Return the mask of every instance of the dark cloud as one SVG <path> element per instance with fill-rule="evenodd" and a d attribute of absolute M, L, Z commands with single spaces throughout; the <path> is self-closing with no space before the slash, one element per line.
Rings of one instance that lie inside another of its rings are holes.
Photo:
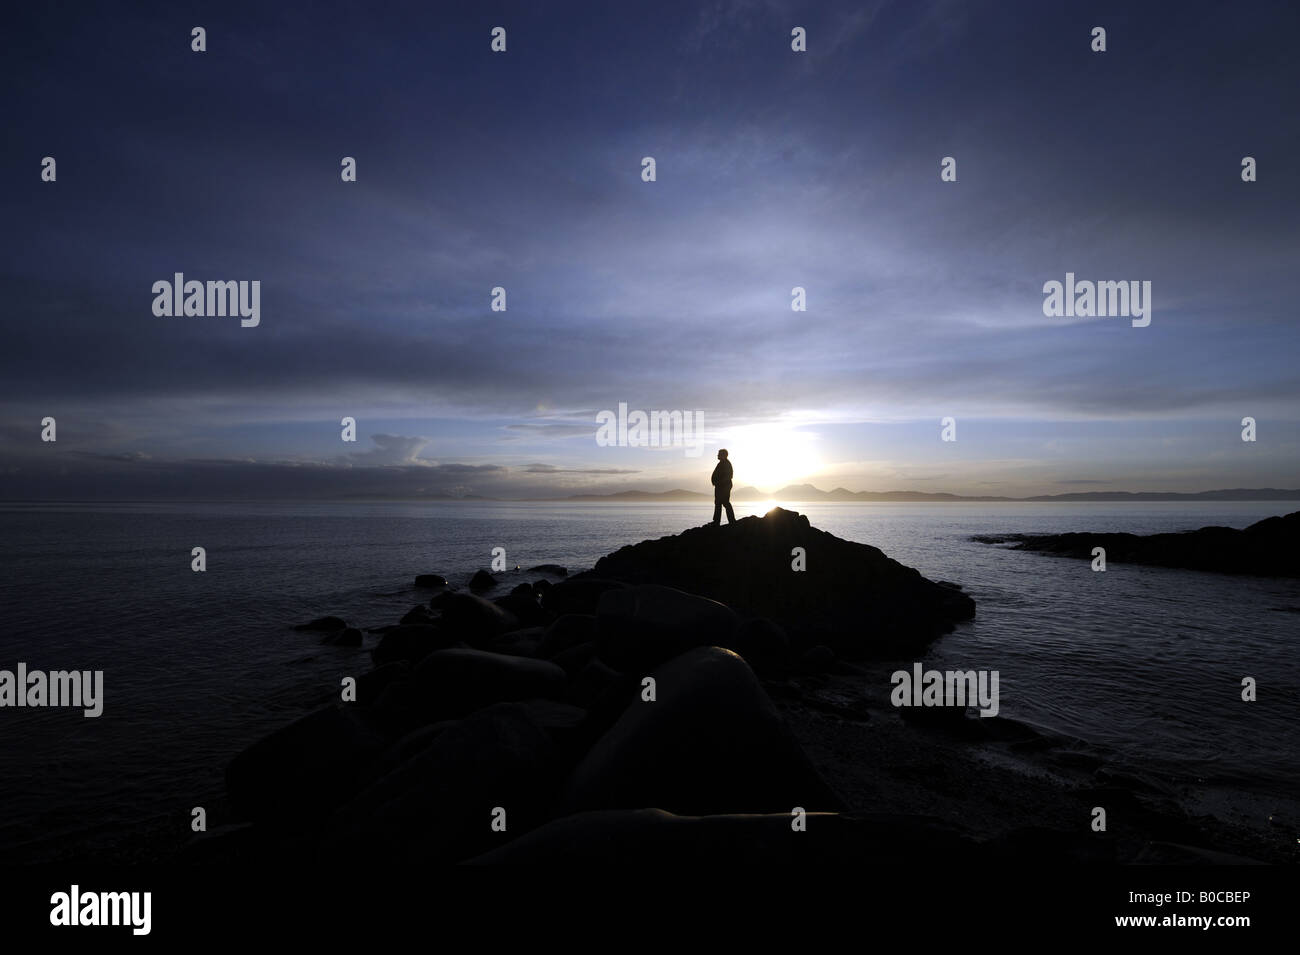
<path fill-rule="evenodd" d="M 202 454 L 315 473 L 317 423 L 348 415 L 428 437 L 385 431 L 339 458 L 356 468 L 409 467 L 435 486 L 455 462 L 495 457 L 536 476 L 637 473 L 595 466 L 595 413 L 617 407 L 699 410 L 714 427 L 769 423 L 797 410 L 813 425 L 950 414 L 1036 420 L 1300 417 L 1296 354 L 1300 193 L 1285 166 L 1300 145 L 1293 95 L 1300 73 L 1291 45 L 1300 17 L 1293 5 L 1261 4 L 1231 18 L 1208 2 L 1107 13 L 1111 51 L 1095 55 L 1075 13 L 1032 2 L 975 8 L 959 2 L 805 4 L 720 0 L 648 10 L 613 4 L 567 13 L 507 2 L 511 52 L 490 57 L 478 13 L 425 7 L 276 9 L 234 5 L 205 11 L 211 52 L 192 54 L 171 6 L 65 18 L 35 6 L 15 11 L 1 44 L 12 148 L 0 158 L 6 209 L 0 323 L 0 465 L 50 457 L 38 444 L 40 418 L 57 416 L 61 447 L 108 455 L 151 455 L 160 470 Z M 1042 284 L 1072 271 L 1081 277 L 1152 280 L 1156 315 L 1145 330 L 1117 318 L 1074 322 L 1042 316 Z M 260 280 L 262 324 L 242 329 L 237 318 L 154 317 L 151 284 L 180 270 L 189 278 Z M 40 183 L 33 155 L 58 158 L 59 181 Z M 1260 158 L 1259 182 L 1239 181 L 1241 155 Z M 790 53 L 789 29 L 807 26 L 809 54 Z M 939 159 L 957 157 L 958 182 L 939 183 Z M 641 156 L 657 156 L 659 181 L 639 181 Z M 358 182 L 338 180 L 341 156 L 358 158 Z M 790 312 L 790 288 L 807 288 L 808 312 Z M 507 287 L 508 311 L 490 311 L 489 291 Z M 280 429 L 260 445 L 250 435 L 259 427 Z"/>
<path fill-rule="evenodd" d="M 636 469 L 598 468 L 561 468 L 545 464 L 531 464 L 522 469 L 525 473 L 540 474 L 582 474 L 611 475 L 632 474 L 641 473 Z"/>

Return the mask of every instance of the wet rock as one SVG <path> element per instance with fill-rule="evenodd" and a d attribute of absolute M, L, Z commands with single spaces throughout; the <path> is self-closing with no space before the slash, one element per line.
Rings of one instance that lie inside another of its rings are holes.
<path fill-rule="evenodd" d="M 497 582 L 496 578 L 487 571 L 480 569 L 474 574 L 469 582 L 469 587 L 471 591 L 480 592 L 488 590 L 496 586 Z"/>
<path fill-rule="evenodd" d="M 558 564 L 541 564 L 528 568 L 528 572 L 543 573 L 563 577 L 568 575 L 568 569 Z"/>
<path fill-rule="evenodd" d="M 442 575 L 434 574 L 422 574 L 416 576 L 414 584 L 415 588 L 420 589 L 433 589 L 448 587 L 448 581 Z"/>
<path fill-rule="evenodd" d="M 310 631 L 329 632 L 346 628 L 348 625 L 346 621 L 336 616 L 328 616 L 315 619 L 308 623 L 294 626 L 295 631 Z"/>

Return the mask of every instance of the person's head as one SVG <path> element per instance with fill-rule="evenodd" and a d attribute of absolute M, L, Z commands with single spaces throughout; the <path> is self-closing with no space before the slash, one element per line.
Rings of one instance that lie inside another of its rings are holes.
<path fill-rule="evenodd" d="M 717 458 L 720 460 L 726 460 L 728 457 L 728 451 L 725 449 L 720 449 L 717 454 Z"/>

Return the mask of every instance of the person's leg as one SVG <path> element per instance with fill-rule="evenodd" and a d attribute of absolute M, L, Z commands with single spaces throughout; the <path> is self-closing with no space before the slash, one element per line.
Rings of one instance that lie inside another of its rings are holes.
<path fill-rule="evenodd" d="M 736 520 L 732 506 L 729 499 L 725 503 L 725 508 L 727 516 L 728 524 L 735 523 Z"/>
<path fill-rule="evenodd" d="M 720 517 L 722 509 L 722 503 L 715 496 L 715 502 L 712 522 L 714 525 L 718 525 L 720 521 Z"/>

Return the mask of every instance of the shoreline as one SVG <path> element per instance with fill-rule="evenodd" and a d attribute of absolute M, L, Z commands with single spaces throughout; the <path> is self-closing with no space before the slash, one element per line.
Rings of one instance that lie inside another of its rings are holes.
<path fill-rule="evenodd" d="M 1129 770 L 1100 748 L 1004 717 L 967 716 L 965 708 L 901 711 L 890 703 L 888 674 L 976 611 L 957 585 L 933 583 L 871 548 L 819 532 L 797 513 L 776 509 L 765 516 L 628 545 L 560 583 L 521 584 L 492 602 L 472 594 L 496 583 L 485 573 L 470 593 L 442 590 L 383 634 L 369 679 L 377 685 L 362 723 L 334 706 L 250 747 L 233 762 L 227 775 L 233 807 L 263 831 L 296 796 L 301 768 L 281 765 L 305 753 L 328 752 L 330 772 L 338 771 L 338 746 L 355 746 L 359 777 L 336 793 L 294 850 L 376 861 L 392 851 L 435 862 L 472 861 L 495 842 L 454 826 L 413 830 L 416 811 L 477 805 L 485 778 L 529 795 L 512 804 L 526 830 L 482 861 L 545 862 L 587 852 L 595 862 L 612 846 L 657 831 L 672 845 L 688 823 L 718 816 L 718 825 L 694 831 L 728 844 L 722 830 L 769 827 L 792 807 L 843 821 L 849 844 L 879 838 L 884 815 L 951 852 L 1012 861 L 1147 863 L 1295 862 L 1282 835 L 1191 812 L 1189 794 L 1157 773 Z M 804 542 L 823 573 L 816 578 L 788 573 L 790 541 Z M 868 643 L 823 644 L 853 621 Z M 240 829 L 237 855 L 261 852 L 258 837 Z M 209 837 L 204 856 L 229 859 L 228 849 Z M 1107 824 L 1093 827 L 1102 808 Z M 304 767 L 314 781 L 320 766 Z"/>
<path fill-rule="evenodd" d="M 1233 854 L 1268 862 L 1295 862 L 1296 856 L 1284 837 L 1270 838 L 1272 827 L 1292 826 L 1294 807 L 1282 808 L 1273 824 L 1243 825 L 1215 809 L 1214 785 L 1196 787 L 1145 767 L 1135 768 L 1101 747 L 1007 717 L 913 718 L 889 704 L 890 673 L 929 659 L 928 645 L 940 636 L 926 627 L 913 656 L 884 660 L 850 659 L 839 653 L 806 655 L 817 646 L 791 645 L 783 674 L 761 664 L 762 642 L 741 654 L 756 667 L 760 686 L 813 766 L 844 802 L 841 812 L 936 816 L 959 828 L 969 839 L 1000 846 L 1017 830 L 1033 824 L 1055 834 L 1061 858 L 1107 846 L 1117 862 L 1142 861 L 1146 843 L 1193 844 L 1199 852 Z M 471 590 L 434 586 L 430 604 L 407 612 L 404 623 L 370 629 L 362 644 L 316 649 L 344 661 L 372 655 L 396 629 L 427 640 L 447 624 L 446 599 L 477 611 L 516 605 L 515 629 L 485 635 L 458 623 L 445 649 L 474 649 L 504 658 L 565 663 L 566 684 L 558 692 L 546 691 L 540 698 L 559 697 L 571 725 L 578 709 L 590 715 L 598 693 L 577 701 L 572 697 L 580 678 L 611 686 L 618 681 L 606 666 L 590 666 L 600 649 L 588 646 L 586 660 L 564 656 L 577 646 L 540 652 L 559 611 L 547 618 L 545 584 L 598 579 L 597 567 L 570 576 L 553 568 L 537 567 L 511 572 L 475 601 Z M 94 829 L 24 844 L 34 854 L 78 861 L 234 860 L 245 853 L 250 831 L 226 793 L 190 793 L 208 809 L 211 832 L 192 841 L 187 820 L 178 815 L 138 823 L 114 839 L 107 830 Z M 646 574 L 657 565 L 646 560 L 652 546 L 687 538 L 691 548 L 725 546 L 725 527 L 711 540 L 693 530 L 623 548 L 641 556 L 625 568 Z M 1098 802 L 1114 799 L 1121 808 L 1113 838 L 1093 836 L 1086 826 L 1089 797 Z M 572 736 L 575 725 L 554 726 L 555 707 L 540 716 L 547 735 Z M 580 748 L 585 752 L 619 715 L 606 713 Z M 332 631 L 302 633 L 313 645 L 337 642 Z M 425 655 L 415 646 L 401 676 L 406 679 Z M 366 681 L 393 662 L 376 658 Z M 335 694 L 323 687 L 317 705 L 330 705 Z M 1268 803 L 1269 797 L 1241 787 L 1237 791 Z M 407 734 L 398 731 L 387 742 L 393 746 Z M 377 697 L 362 701 L 366 710 L 376 707 Z M 407 587 L 392 594 L 421 594 Z M 596 613 L 598 598 L 583 609 Z"/>

